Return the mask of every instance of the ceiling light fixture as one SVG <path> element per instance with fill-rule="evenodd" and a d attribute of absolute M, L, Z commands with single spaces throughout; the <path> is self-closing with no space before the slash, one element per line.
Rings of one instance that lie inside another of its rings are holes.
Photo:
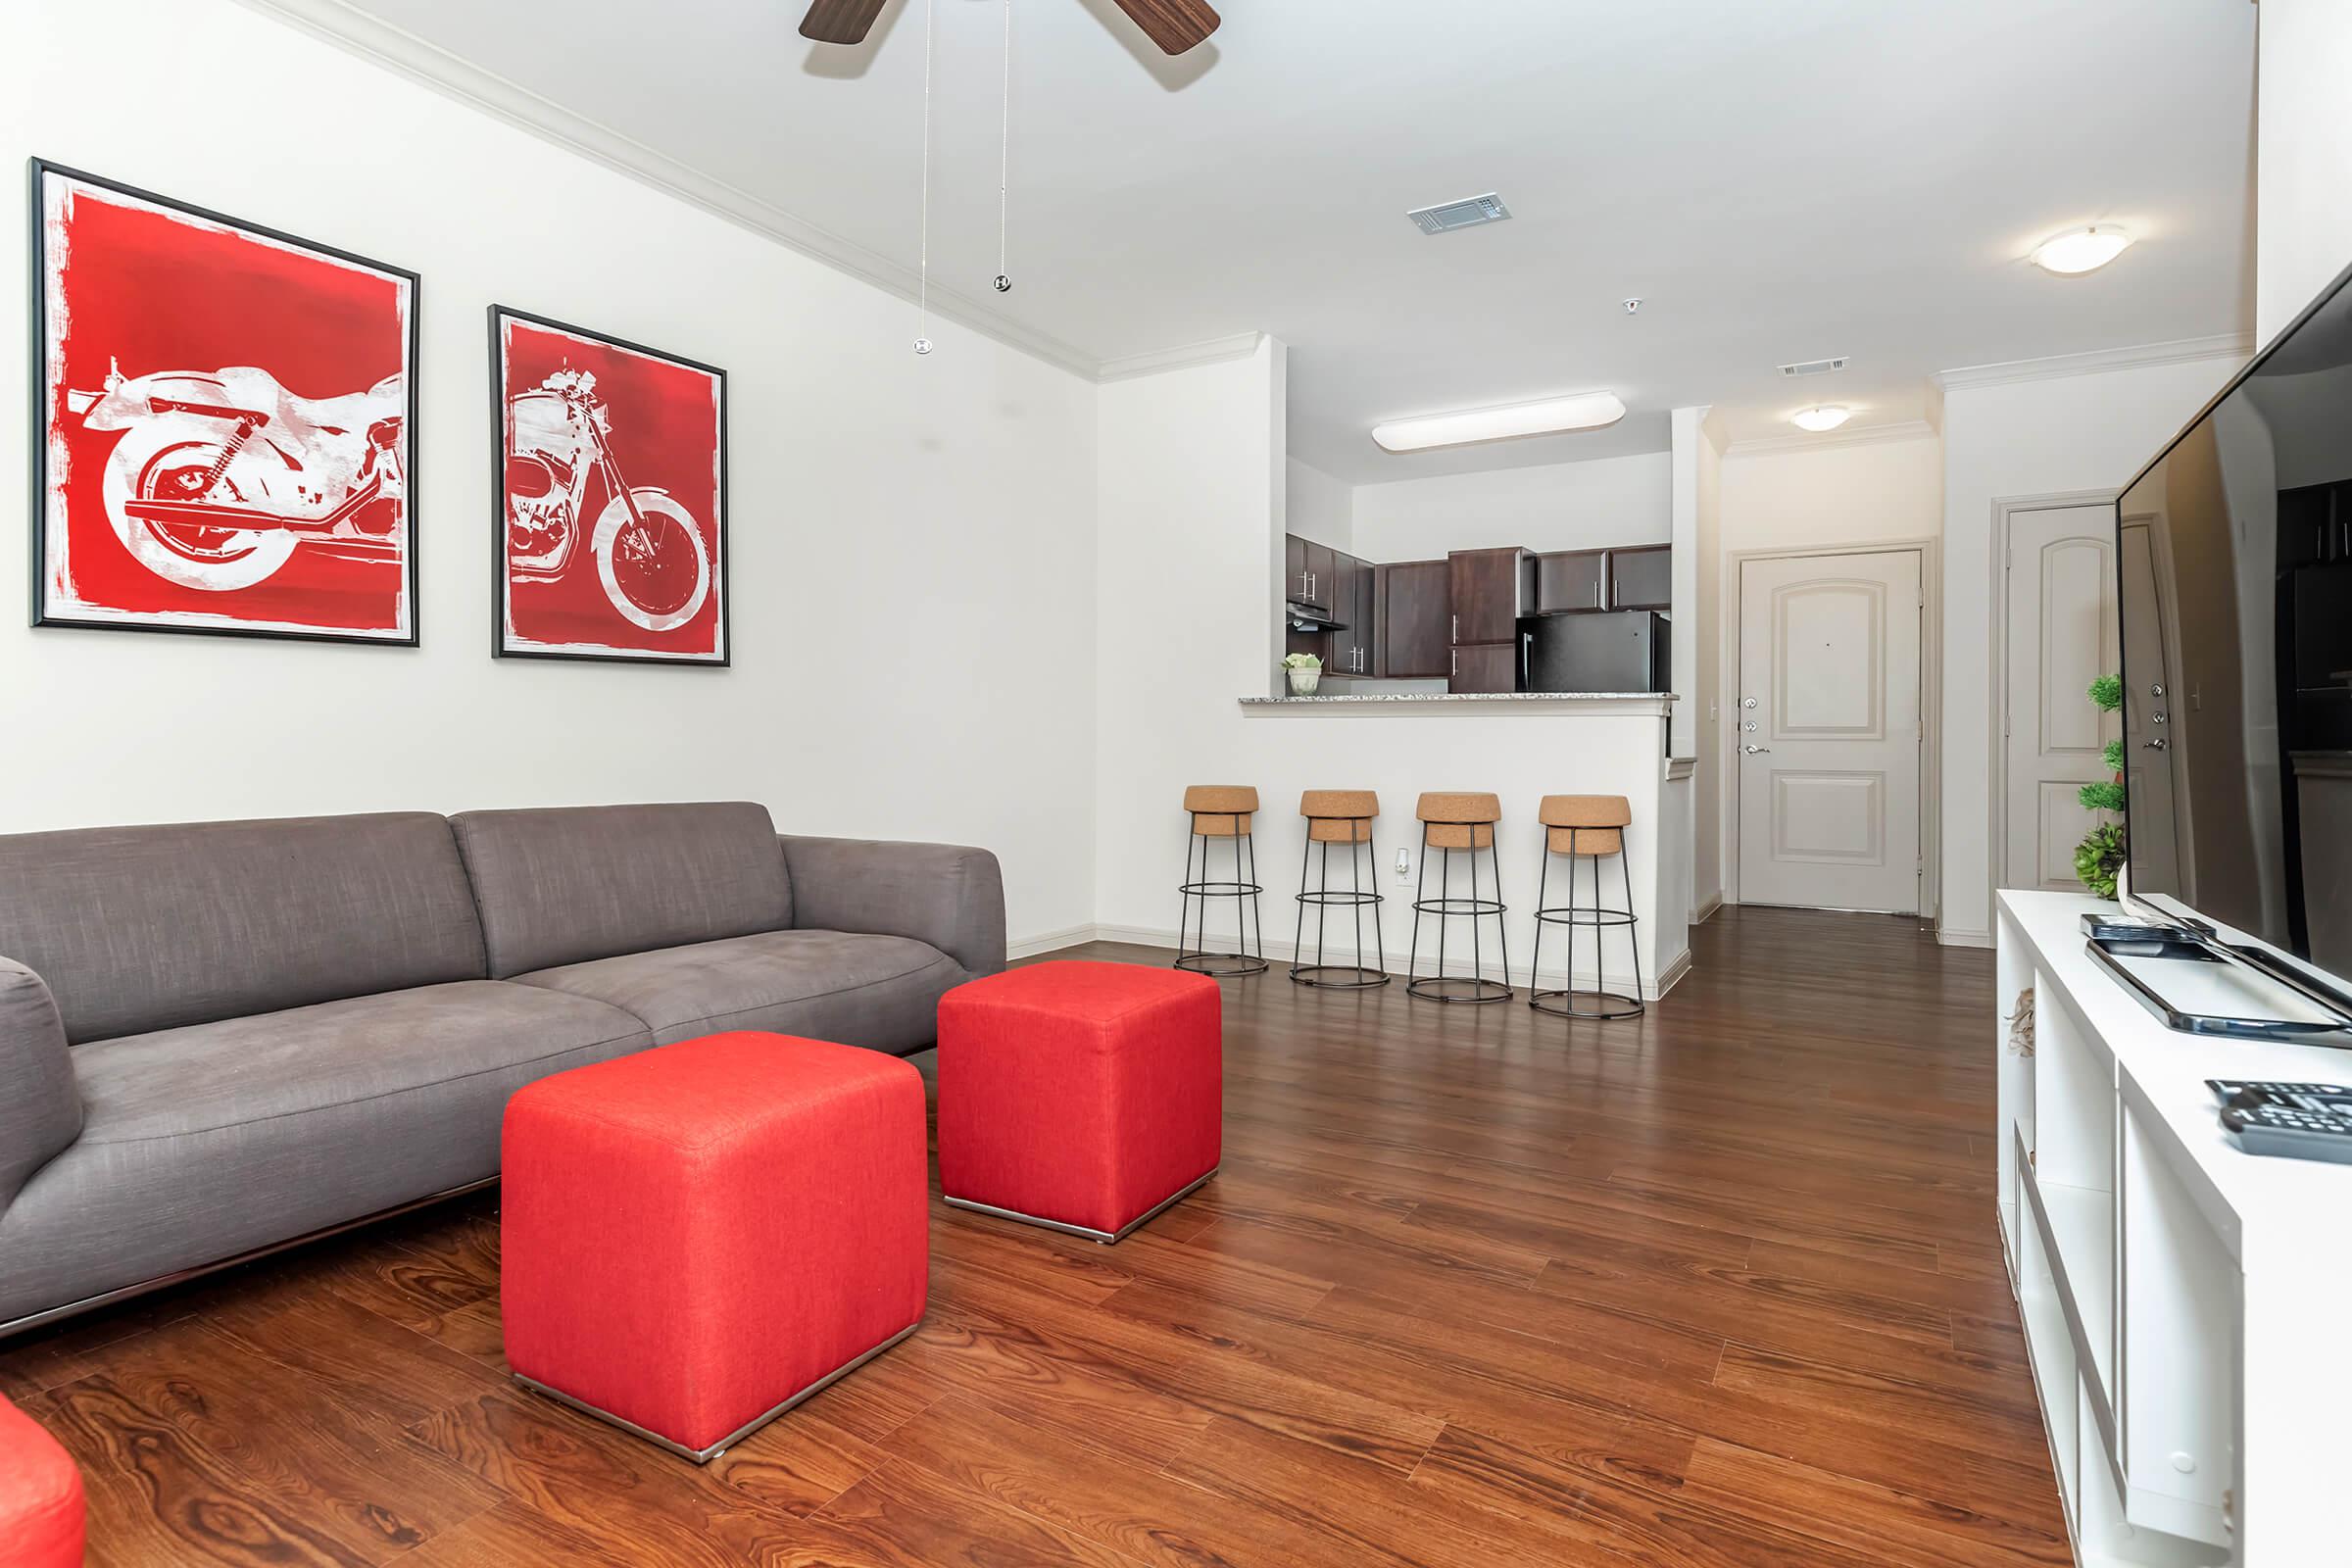
<path fill-rule="evenodd" d="M 1819 406 L 1799 411 L 1790 416 L 1792 422 L 1804 430 L 1815 432 L 1826 432 L 1841 426 L 1850 416 L 1851 411 L 1841 406 Z"/>
<path fill-rule="evenodd" d="M 1613 393 L 1593 392 L 1497 408 L 1385 421 L 1373 427 L 1373 439 L 1387 451 L 1397 453 L 1505 439 L 1605 427 L 1621 420 L 1628 410 Z"/>
<path fill-rule="evenodd" d="M 2045 241 L 2033 252 L 2032 261 L 2045 270 L 2065 275 L 2076 275 L 2095 270 L 2111 262 L 2132 243 L 2132 237 L 2128 231 L 2113 225 L 2093 225 L 2058 235 Z"/>

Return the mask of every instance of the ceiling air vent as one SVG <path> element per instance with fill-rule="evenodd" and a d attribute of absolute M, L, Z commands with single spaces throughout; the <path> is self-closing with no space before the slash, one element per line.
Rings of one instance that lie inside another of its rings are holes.
<path fill-rule="evenodd" d="M 1512 215 L 1497 195 L 1490 194 L 1414 211 L 1407 215 L 1424 233 L 1435 235 L 1457 229 L 1504 220 Z"/>
<path fill-rule="evenodd" d="M 1840 357 L 1783 365 L 1778 368 L 1781 374 L 1787 378 L 1803 377 L 1841 370 L 1847 366 L 1848 358 Z"/>

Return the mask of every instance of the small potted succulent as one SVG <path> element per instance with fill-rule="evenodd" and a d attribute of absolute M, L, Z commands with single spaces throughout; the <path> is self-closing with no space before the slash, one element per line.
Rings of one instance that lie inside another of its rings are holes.
<path fill-rule="evenodd" d="M 1313 654 L 1290 654 L 1282 660 L 1281 666 L 1287 673 L 1290 691 L 1295 696 L 1312 695 L 1317 691 L 1322 670 L 1322 660 Z"/>

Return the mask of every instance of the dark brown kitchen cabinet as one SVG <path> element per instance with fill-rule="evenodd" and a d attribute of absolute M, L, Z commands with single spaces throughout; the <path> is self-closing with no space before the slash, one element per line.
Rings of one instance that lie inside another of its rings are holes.
<path fill-rule="evenodd" d="M 1609 552 L 1598 550 L 1549 553 L 1537 558 L 1537 612 L 1555 613 L 1582 611 L 1596 611 L 1606 608 L 1606 564 Z"/>
<path fill-rule="evenodd" d="M 1513 692 L 1516 688 L 1518 643 L 1512 642 L 1454 646 L 1450 651 L 1448 692 L 1455 694 L 1494 694 Z"/>
<path fill-rule="evenodd" d="M 1380 671 L 1390 677 L 1445 678 L 1450 674 L 1450 639 L 1448 599 L 1449 562 L 1442 560 L 1391 564 L 1380 569 L 1383 582 L 1380 633 L 1385 656 Z"/>
<path fill-rule="evenodd" d="M 1331 547 L 1294 535 L 1286 535 L 1286 600 L 1329 612 L 1333 605 L 1338 555 Z"/>
<path fill-rule="evenodd" d="M 1376 672 L 1377 627 L 1374 565 L 1345 554 L 1335 553 L 1331 612 L 1338 625 L 1332 633 L 1326 670 L 1340 674 L 1369 676 Z"/>
<path fill-rule="evenodd" d="M 1532 556 L 1514 547 L 1455 552 L 1449 555 L 1450 642 L 1456 645 L 1508 643 L 1516 639 L 1518 617 L 1532 607 Z"/>
<path fill-rule="evenodd" d="M 1668 611 L 1671 605 L 1672 581 L 1672 551 L 1670 546 L 1608 550 L 1609 588 L 1608 602 L 1611 609 Z"/>

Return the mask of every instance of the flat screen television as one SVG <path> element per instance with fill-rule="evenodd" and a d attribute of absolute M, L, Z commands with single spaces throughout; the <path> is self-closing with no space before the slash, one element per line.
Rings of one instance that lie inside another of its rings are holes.
<path fill-rule="evenodd" d="M 2352 288 L 2348 270 L 2134 478 L 2118 501 L 2118 564 L 2128 825 L 2127 899 L 2133 908 L 2201 935 L 2216 926 L 2234 949 L 2340 1012 L 2352 1002 Z"/>

